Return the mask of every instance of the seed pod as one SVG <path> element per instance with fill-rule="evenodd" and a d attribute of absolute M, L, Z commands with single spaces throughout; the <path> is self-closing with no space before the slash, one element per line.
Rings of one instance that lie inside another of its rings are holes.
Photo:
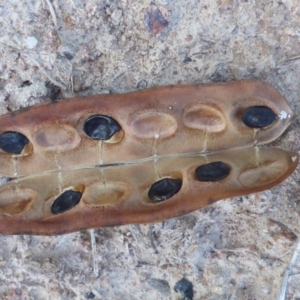
<path fill-rule="evenodd" d="M 270 188 L 283 180 L 293 172 L 298 162 L 298 154 L 278 149 L 256 147 L 275 139 L 285 130 L 295 116 L 284 98 L 270 86 L 262 82 L 240 81 L 227 83 L 166 87 L 119 95 L 107 95 L 89 96 L 84 99 L 76 98 L 71 100 L 44 103 L 23 111 L 0 117 L 0 173 L 12 179 L 0 187 L 0 233 L 13 234 L 61 234 L 83 229 L 122 224 L 155 222 L 187 213 L 210 204 L 220 199 L 248 194 Z"/>

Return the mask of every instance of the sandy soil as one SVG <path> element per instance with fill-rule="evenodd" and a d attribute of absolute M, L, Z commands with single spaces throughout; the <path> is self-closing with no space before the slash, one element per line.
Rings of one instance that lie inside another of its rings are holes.
<path fill-rule="evenodd" d="M 299 114 L 300 72 L 300 9 L 298 0 L 273 1 L 237 0 L 173 0 L 142 1 L 80 0 L 0 0 L 0 108 L 2 113 L 51 99 L 105 93 L 120 93 L 157 86 L 173 84 L 225 81 L 237 79 L 257 79 L 269 82 L 285 96 L 294 110 Z M 183 217 L 155 224 L 116 227 L 52 237 L 24 236 L 0 236 L 0 299 L 14 299 L 172 299 L 247 300 L 262 299 L 267 300 L 300 299 L 299 276 L 300 264 L 298 238 L 300 231 L 300 197 L 298 193 L 300 176 L 298 169 L 289 179 L 272 190 L 245 197 L 225 200 Z M 300 126 L 298 118 L 276 144 L 300 151 Z M 94 256 L 92 250 L 91 235 L 95 239 Z"/>

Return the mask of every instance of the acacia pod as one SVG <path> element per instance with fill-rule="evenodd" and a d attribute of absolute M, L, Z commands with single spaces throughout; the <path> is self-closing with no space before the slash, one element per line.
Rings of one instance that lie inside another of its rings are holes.
<path fill-rule="evenodd" d="M 56 102 L 46 102 L 18 112 L 0 117 L 0 173 L 9 177 L 17 177 L 61 169 L 81 168 L 102 164 L 126 163 L 149 158 L 155 155 L 159 157 L 179 154 L 198 153 L 208 153 L 230 148 L 251 146 L 267 143 L 277 138 L 287 127 L 294 118 L 294 114 L 283 97 L 272 87 L 265 83 L 253 81 L 238 81 L 203 85 L 191 85 L 171 86 L 119 95 L 100 95 L 61 100 Z M 11 142 L 7 137 L 11 136 Z"/>
<path fill-rule="evenodd" d="M 61 234 L 89 228 L 135 223 L 155 222 L 187 213 L 224 198 L 247 194 L 267 189 L 279 183 L 293 172 L 298 162 L 297 154 L 278 149 L 252 147 L 274 140 L 283 132 L 295 116 L 284 99 L 268 84 L 250 81 L 213 84 L 167 87 L 120 95 L 102 95 L 70 99 L 53 103 L 47 102 L 13 114 L 0 117 L 0 172 L 12 179 L 0 187 L 0 232 L 8 234 Z"/>
<path fill-rule="evenodd" d="M 32 175 L 13 180 L 0 187 L 0 232 L 7 234 L 31 234 L 48 235 L 61 234 L 91 228 L 136 223 L 155 222 L 182 215 L 213 203 L 218 200 L 256 192 L 273 187 L 289 176 L 294 170 L 298 163 L 298 155 L 281 149 L 269 148 L 248 147 L 243 149 L 231 149 L 211 154 L 176 155 L 165 157 L 155 157 L 131 163 L 92 167 L 69 170 L 59 170 Z M 209 180 L 202 180 L 202 173 L 195 172 L 199 167 L 209 165 Z M 152 188 L 159 201 L 151 198 L 149 192 Z M 153 189 L 154 184 L 164 179 L 163 184 L 159 184 Z M 225 169 L 222 164 L 227 165 L 229 172 Z M 226 172 L 225 177 L 222 167 Z"/>

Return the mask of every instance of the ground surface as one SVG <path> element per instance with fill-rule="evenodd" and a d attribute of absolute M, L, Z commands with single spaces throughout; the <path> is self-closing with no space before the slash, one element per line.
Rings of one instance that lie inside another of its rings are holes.
<path fill-rule="evenodd" d="M 120 93 L 162 85 L 222 81 L 237 79 L 257 79 L 269 82 L 286 98 L 296 112 L 300 114 L 300 10 L 298 0 L 273 1 L 235 0 L 180 0 L 136 1 L 86 0 L 36 0 L 32 1 L 0 0 L 0 102 L 1 114 L 50 99 L 104 93 Z M 202 299 L 281 300 L 300 299 L 299 277 L 300 259 L 297 255 L 300 220 L 299 169 L 289 179 L 272 190 L 245 197 L 225 200 L 183 217 L 155 224 L 116 227 L 95 230 L 96 250 L 93 264 L 90 231 L 52 237 L 24 236 L 0 236 L 0 299 L 184 299 Z M 300 151 L 300 126 L 298 118 L 277 144 Z"/>

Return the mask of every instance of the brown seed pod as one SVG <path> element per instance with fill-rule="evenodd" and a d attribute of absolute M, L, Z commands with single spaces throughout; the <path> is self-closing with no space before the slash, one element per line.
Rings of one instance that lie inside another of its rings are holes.
<path fill-rule="evenodd" d="M 101 95 L 44 103 L 16 113 L 0 117 L 0 173 L 11 178 L 10 182 L 0 186 L 0 232 L 12 234 L 61 234 L 82 229 L 121 224 L 154 222 L 184 214 L 221 199 L 260 191 L 276 185 L 292 173 L 297 166 L 298 158 L 297 154 L 278 149 L 256 147 L 279 137 L 293 119 L 294 115 L 284 98 L 268 84 L 249 80 L 225 83 L 165 87 L 120 95 Z"/>

